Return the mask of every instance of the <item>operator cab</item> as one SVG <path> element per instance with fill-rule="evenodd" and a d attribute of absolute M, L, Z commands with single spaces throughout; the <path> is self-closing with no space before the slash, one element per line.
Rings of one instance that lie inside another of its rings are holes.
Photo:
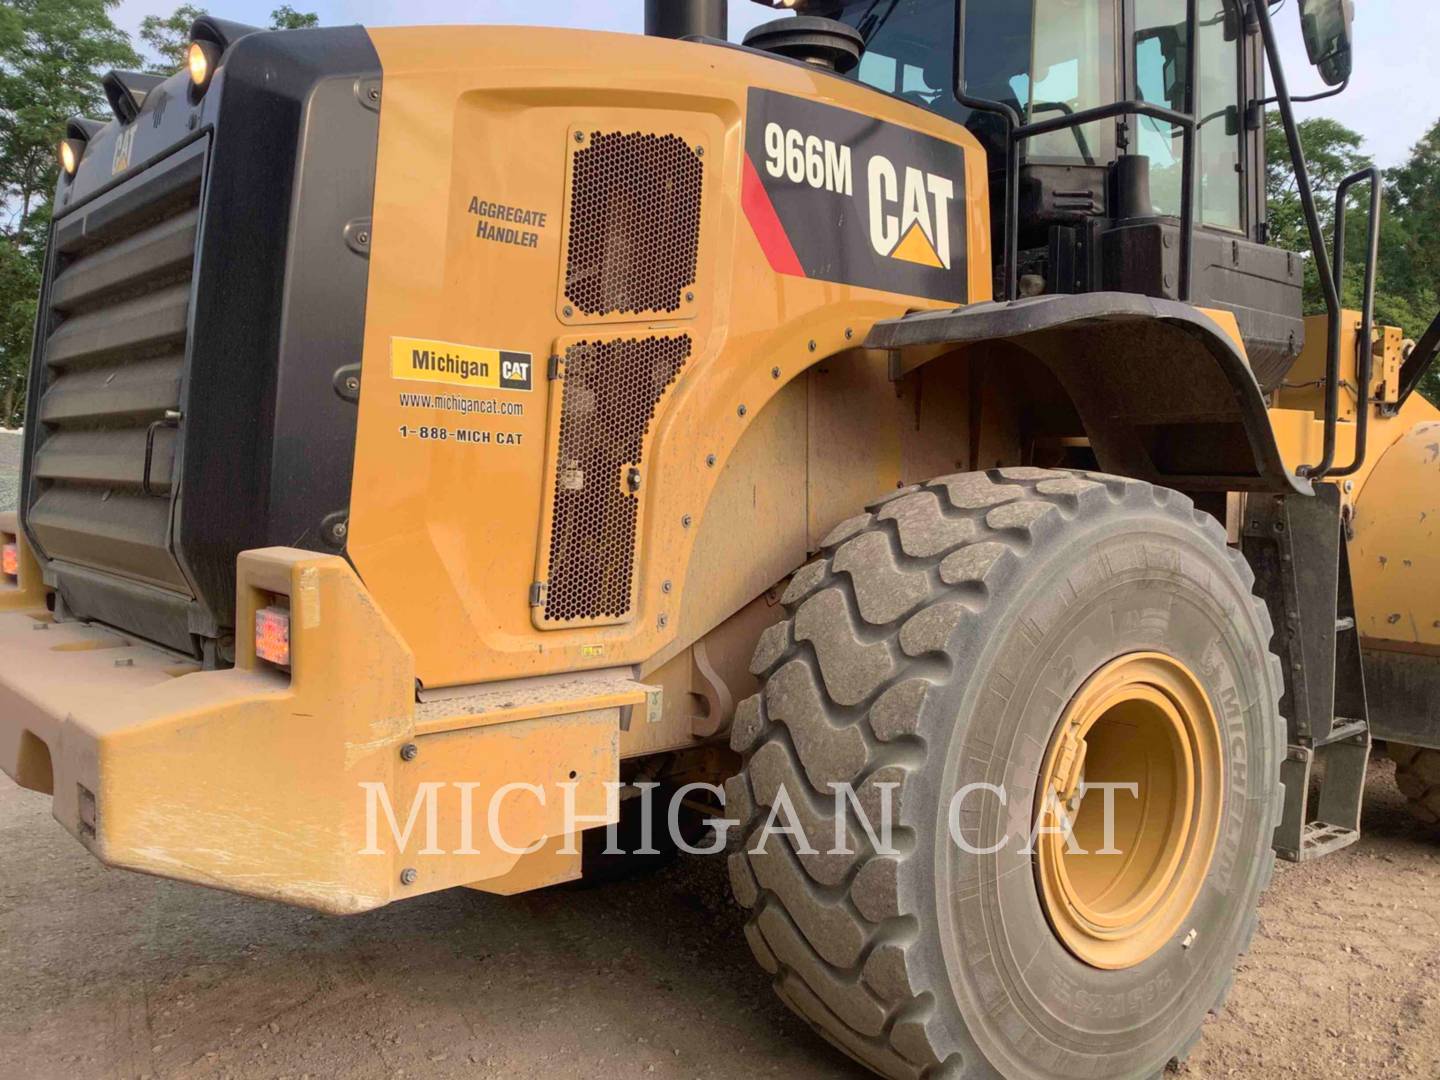
<path fill-rule="evenodd" d="M 962 105 L 960 96 L 1005 104 L 1026 124 L 1125 101 L 1140 101 L 1187 113 L 1187 0 L 855 0 L 838 6 L 832 14 L 865 38 L 865 53 L 848 77 L 964 125 L 978 137 L 989 159 L 995 251 L 1002 251 L 1006 218 L 1007 126 L 1003 116 Z M 1119 291 L 1179 299 L 1184 132 L 1165 119 L 1128 115 L 1032 136 L 1019 145 L 1018 277 L 1021 295 Z M 1191 300 L 1199 305 L 1234 312 L 1261 385 L 1277 382 L 1303 345 L 1301 259 L 1265 245 L 1263 46 L 1256 22 L 1239 0 L 1199 0 L 1197 88 L 1195 276 Z"/>

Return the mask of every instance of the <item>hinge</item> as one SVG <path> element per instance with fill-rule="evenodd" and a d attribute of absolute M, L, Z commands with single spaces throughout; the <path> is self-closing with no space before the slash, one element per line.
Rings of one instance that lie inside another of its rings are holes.
<path fill-rule="evenodd" d="M 545 602 L 547 591 L 547 583 L 543 582 L 535 582 L 530 586 L 529 598 L 530 606 L 535 607 L 543 606 Z"/>
<path fill-rule="evenodd" d="M 561 356 L 557 355 L 551 355 L 548 361 L 547 374 L 547 378 L 552 381 L 560 378 L 562 374 L 563 360 Z"/>

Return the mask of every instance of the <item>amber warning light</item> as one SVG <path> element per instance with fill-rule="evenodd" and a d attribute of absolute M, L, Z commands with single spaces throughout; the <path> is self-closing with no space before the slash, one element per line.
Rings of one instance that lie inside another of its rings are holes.
<path fill-rule="evenodd" d="M 290 615 L 287 609 L 272 606 L 257 610 L 255 617 L 255 654 L 259 658 L 280 666 L 288 666 L 291 660 L 290 643 Z"/>
<path fill-rule="evenodd" d="M 19 555 L 17 543 L 6 543 L 3 547 L 3 555 L 0 555 L 0 569 L 3 569 L 3 573 L 9 577 L 18 578 L 19 568 Z"/>

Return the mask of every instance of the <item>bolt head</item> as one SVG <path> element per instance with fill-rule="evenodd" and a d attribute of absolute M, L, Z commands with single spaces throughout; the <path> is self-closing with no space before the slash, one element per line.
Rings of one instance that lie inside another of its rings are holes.
<path fill-rule="evenodd" d="M 716 465 L 717 459 L 716 455 L 712 453 L 707 455 L 705 461 L 707 467 L 712 468 Z"/>
<path fill-rule="evenodd" d="M 781 374 L 781 370 L 778 366 L 771 368 L 771 374 L 773 379 L 779 379 Z"/>
<path fill-rule="evenodd" d="M 663 581 L 661 586 L 662 592 L 667 594 L 671 592 L 673 588 L 673 583 L 669 580 Z"/>
<path fill-rule="evenodd" d="M 664 629 L 668 626 L 668 615 L 661 613 L 657 619 L 657 628 Z"/>
<path fill-rule="evenodd" d="M 568 318 L 572 317 L 574 313 L 573 308 L 567 305 L 563 309 L 563 313 L 564 317 Z"/>
<path fill-rule="evenodd" d="M 846 340 L 853 340 L 854 332 L 853 328 L 847 327 L 845 330 L 844 335 Z"/>
<path fill-rule="evenodd" d="M 691 514 L 684 514 L 681 520 L 682 527 L 687 529 L 692 525 L 693 521 Z"/>
<path fill-rule="evenodd" d="M 400 750 L 401 759 L 407 762 L 415 760 L 418 755 L 418 747 L 413 743 L 405 743 Z"/>
<path fill-rule="evenodd" d="M 359 389 L 360 384 L 359 379 L 353 376 L 351 376 L 346 378 L 345 385 L 348 390 L 355 391 Z"/>
<path fill-rule="evenodd" d="M 333 534 L 338 538 L 345 538 L 348 534 L 348 524 L 343 521 L 339 521 L 333 527 Z"/>
<path fill-rule="evenodd" d="M 737 416 L 743 417 L 747 415 L 748 411 L 746 404 L 740 404 L 737 408 Z"/>
<path fill-rule="evenodd" d="M 581 131 L 576 131 L 573 136 L 574 140 L 578 145 L 585 141 L 585 136 Z"/>
<path fill-rule="evenodd" d="M 693 291 L 687 291 L 685 295 L 685 299 L 687 303 L 693 302 L 695 298 L 695 295 Z"/>
<path fill-rule="evenodd" d="M 811 352 L 815 352 L 818 346 L 816 341 L 812 339 L 808 343 L 808 350 Z"/>
<path fill-rule="evenodd" d="M 410 886 L 414 884 L 418 877 L 417 871 L 412 868 L 407 868 L 401 871 L 400 880 L 402 885 L 406 886 Z"/>

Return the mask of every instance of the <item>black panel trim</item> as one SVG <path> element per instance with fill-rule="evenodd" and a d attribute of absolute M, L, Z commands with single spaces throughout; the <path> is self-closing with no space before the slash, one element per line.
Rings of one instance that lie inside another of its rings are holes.
<path fill-rule="evenodd" d="M 330 389 L 335 368 L 360 361 L 369 263 L 345 246 L 343 223 L 371 215 L 378 143 L 380 59 L 363 28 L 249 34 L 236 42 L 225 56 L 223 93 L 209 182 L 194 305 L 196 331 L 185 395 L 180 496 L 176 518 L 176 552 L 214 625 L 233 626 L 236 558 L 242 550 L 278 544 L 324 550 L 318 531 L 324 516 L 349 504 L 357 411 Z"/>
<path fill-rule="evenodd" d="M 1283 464 L 1260 388 L 1243 355 L 1215 321 L 1192 305 L 1122 293 L 1042 296 L 1012 303 L 990 302 L 952 311 L 920 313 L 876 324 L 865 344 L 870 349 L 899 350 L 914 346 L 1009 341 L 1030 350 L 1055 373 L 1073 400 L 1103 469 L 1189 491 L 1261 491 L 1311 493 L 1310 485 L 1292 474 Z M 1191 460 L 1207 468 L 1184 468 Z M 1217 460 L 1228 467 L 1214 471 Z M 1155 335 L 1151 344 L 1140 335 Z"/>

